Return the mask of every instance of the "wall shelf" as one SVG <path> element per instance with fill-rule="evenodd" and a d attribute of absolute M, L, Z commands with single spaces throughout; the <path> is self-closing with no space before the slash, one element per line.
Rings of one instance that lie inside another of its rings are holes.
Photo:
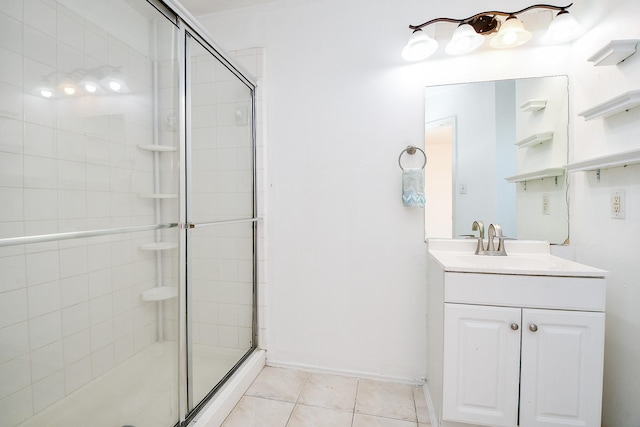
<path fill-rule="evenodd" d="M 639 39 L 630 39 L 628 40 L 612 40 L 588 59 L 589 62 L 593 62 L 595 66 L 603 66 L 616 65 L 635 53 Z"/>
<path fill-rule="evenodd" d="M 519 108 L 526 112 L 530 112 L 539 111 L 545 108 L 546 106 L 547 100 L 541 99 L 532 99 L 522 104 Z"/>
<path fill-rule="evenodd" d="M 160 286 L 144 291 L 141 295 L 143 301 L 161 301 L 178 297 L 178 287 L 172 286 Z"/>
<path fill-rule="evenodd" d="M 156 199 L 170 199 L 177 198 L 177 194 L 167 193 L 141 193 L 140 192 L 139 197 L 143 198 Z"/>
<path fill-rule="evenodd" d="M 565 172 L 565 168 L 549 168 L 540 170 L 504 178 L 506 181 L 512 183 L 524 182 L 534 180 L 538 180 L 546 178 L 556 178 L 556 181 L 558 176 L 563 176 Z"/>
<path fill-rule="evenodd" d="M 567 172 L 586 171 L 599 171 L 599 170 L 636 164 L 640 164 L 640 150 L 632 150 L 634 151 L 629 151 L 596 157 L 583 161 L 571 163 L 566 165 Z"/>
<path fill-rule="evenodd" d="M 164 152 L 173 152 L 177 151 L 177 148 L 173 146 L 158 145 L 154 144 L 149 144 L 145 145 L 139 144 L 141 145 L 136 146 L 141 149 L 149 151 Z"/>
<path fill-rule="evenodd" d="M 178 247 L 177 243 L 169 242 L 156 242 L 154 243 L 150 243 L 141 245 L 140 248 L 142 250 L 155 251 L 168 250 L 173 249 Z"/>
<path fill-rule="evenodd" d="M 587 120 L 589 120 L 601 117 L 607 117 L 630 109 L 640 105 L 640 90 L 633 90 L 624 93 L 614 98 L 608 100 L 594 107 L 577 114 L 583 117 Z"/>
<path fill-rule="evenodd" d="M 545 132 L 543 133 L 539 133 L 532 135 L 529 137 L 515 143 L 518 148 L 523 148 L 535 145 L 545 143 L 543 142 L 550 141 L 553 137 L 553 132 Z"/>

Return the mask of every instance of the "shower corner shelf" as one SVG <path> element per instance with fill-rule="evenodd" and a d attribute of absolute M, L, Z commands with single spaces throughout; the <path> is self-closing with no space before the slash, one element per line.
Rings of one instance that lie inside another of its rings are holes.
<path fill-rule="evenodd" d="M 177 198 L 177 194 L 169 193 L 141 193 L 140 192 L 139 197 L 143 198 L 154 199 L 170 199 Z"/>
<path fill-rule="evenodd" d="M 632 90 L 619 95 L 580 113 L 578 115 L 583 117 L 587 120 L 589 120 L 601 117 L 607 117 L 631 109 L 640 105 L 640 90 Z"/>
<path fill-rule="evenodd" d="M 178 297 L 178 287 L 172 286 L 160 286 L 145 291 L 141 293 L 142 299 L 144 301 L 161 301 L 170 299 Z"/>
<path fill-rule="evenodd" d="M 567 172 L 586 171 L 598 171 L 601 169 L 607 169 L 616 167 L 620 167 L 637 164 L 640 164 L 640 150 L 631 150 L 633 151 L 628 151 L 596 157 L 586 160 L 572 163 L 566 165 Z"/>
<path fill-rule="evenodd" d="M 142 250 L 153 251 L 159 251 L 173 249 L 178 247 L 177 243 L 169 242 L 155 242 L 153 243 L 149 243 L 140 245 L 140 249 Z"/>
<path fill-rule="evenodd" d="M 523 148 L 535 145 L 545 143 L 543 142 L 549 141 L 553 139 L 553 132 L 545 132 L 541 133 L 538 133 L 524 139 L 515 143 L 518 148 Z"/>
<path fill-rule="evenodd" d="M 541 99 L 531 99 L 533 100 L 529 100 L 521 105 L 520 104 L 520 109 L 526 112 L 530 112 L 539 111 L 545 108 L 546 108 L 546 106 L 547 100 Z"/>
<path fill-rule="evenodd" d="M 153 144 L 140 144 L 136 146 L 143 150 L 161 152 L 173 152 L 177 151 L 177 148 L 172 146 L 161 145 Z"/>
<path fill-rule="evenodd" d="M 524 182 L 534 180 L 538 180 L 546 178 L 556 178 L 556 180 L 558 176 L 563 176 L 565 172 L 565 168 L 549 168 L 545 169 L 507 177 L 505 179 L 507 182 L 512 183 Z"/>
<path fill-rule="evenodd" d="M 627 40 L 613 40 L 608 43 L 602 48 L 592 55 L 587 61 L 592 62 L 594 66 L 603 66 L 616 65 L 628 58 L 636 52 L 637 45 L 640 40 L 636 39 L 629 39 Z"/>

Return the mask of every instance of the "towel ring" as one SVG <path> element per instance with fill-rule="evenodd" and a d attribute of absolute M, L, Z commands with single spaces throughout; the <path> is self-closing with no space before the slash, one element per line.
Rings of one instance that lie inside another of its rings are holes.
<path fill-rule="evenodd" d="M 413 146 L 409 146 L 403 150 L 400 154 L 398 158 L 398 163 L 400 167 L 403 171 L 405 170 L 402 165 L 401 161 L 402 157 L 405 152 L 409 154 L 410 155 L 414 155 L 416 152 L 416 150 L 420 151 L 424 157 L 424 162 L 421 168 L 423 170 L 426 165 L 427 161 L 427 157 L 424 151 L 421 149 L 417 147 Z"/>

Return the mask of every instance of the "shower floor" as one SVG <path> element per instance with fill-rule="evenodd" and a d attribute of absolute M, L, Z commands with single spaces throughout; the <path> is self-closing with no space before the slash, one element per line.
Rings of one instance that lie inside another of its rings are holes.
<path fill-rule="evenodd" d="M 154 344 L 100 377 L 22 423 L 18 427 L 83 427 L 89 425 L 93 427 L 119 427 L 123 426 L 146 427 L 171 427 L 178 421 L 178 384 L 177 375 L 178 371 L 176 343 L 168 341 Z M 197 398 L 201 398 L 235 365 L 244 352 L 221 351 L 209 347 L 197 346 L 194 350 L 193 360 L 194 364 L 194 393 Z"/>

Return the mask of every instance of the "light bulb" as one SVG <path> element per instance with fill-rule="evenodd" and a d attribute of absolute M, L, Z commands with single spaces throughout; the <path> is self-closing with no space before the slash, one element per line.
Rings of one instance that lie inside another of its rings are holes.
<path fill-rule="evenodd" d="M 110 81 L 109 84 L 110 89 L 117 92 L 120 91 L 121 87 L 121 85 L 119 82 L 115 81 Z"/>
<path fill-rule="evenodd" d="M 512 45 L 516 42 L 517 38 L 517 36 L 515 32 L 511 31 L 507 32 L 506 32 L 503 38 L 503 44 L 508 46 Z"/>
<path fill-rule="evenodd" d="M 97 90 L 97 86 L 93 84 L 90 83 L 86 83 L 85 86 L 86 91 L 90 93 L 95 93 Z"/>
<path fill-rule="evenodd" d="M 490 42 L 490 45 L 495 48 L 509 48 L 519 46 L 525 43 L 531 39 L 532 35 L 530 32 L 525 29 L 523 23 L 513 15 L 508 17 L 502 25 L 499 31 Z"/>
<path fill-rule="evenodd" d="M 41 89 L 40 92 L 41 96 L 45 97 L 46 98 L 51 98 L 53 94 L 53 93 L 51 90 L 47 89 Z"/>
<path fill-rule="evenodd" d="M 75 94 L 75 88 L 71 86 L 65 86 L 63 89 L 63 90 L 67 95 L 71 95 Z"/>

